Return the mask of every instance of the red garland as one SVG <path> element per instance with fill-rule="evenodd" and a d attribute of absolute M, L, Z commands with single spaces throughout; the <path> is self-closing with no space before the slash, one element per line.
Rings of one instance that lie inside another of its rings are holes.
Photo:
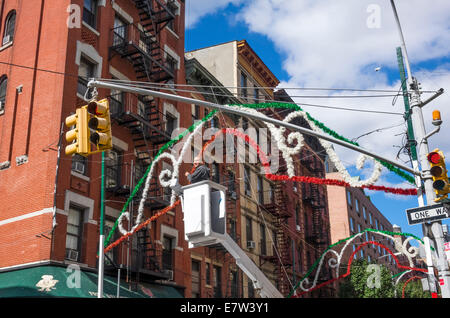
<path fill-rule="evenodd" d="M 274 181 L 289 181 L 309 183 L 347 187 L 351 187 L 350 184 L 344 181 L 335 179 L 324 179 L 315 177 L 297 176 L 290 177 L 286 175 L 275 175 L 270 173 L 270 165 L 266 154 L 260 149 L 259 145 L 246 134 L 234 128 L 222 128 L 204 145 L 200 155 L 204 152 L 207 147 L 215 140 L 215 138 L 221 134 L 230 134 L 242 139 L 252 147 L 257 153 L 262 165 L 264 168 L 267 178 Z M 417 195 L 417 189 L 413 188 L 408 189 L 387 187 L 374 185 L 364 185 L 360 187 L 376 191 L 382 191 L 389 193 L 400 195 Z"/>
<path fill-rule="evenodd" d="M 298 294 L 292 295 L 291 298 L 296 298 L 300 297 L 300 296 L 318 289 L 324 286 L 332 283 L 335 281 L 339 280 L 348 276 L 351 274 L 351 269 L 352 263 L 355 258 L 354 257 L 365 245 L 372 244 L 380 247 L 387 251 L 393 258 L 398 268 L 427 273 L 427 269 L 417 268 L 411 267 L 400 264 L 398 259 L 394 253 L 390 249 L 384 245 L 378 242 L 374 241 L 368 241 L 359 245 L 353 252 L 350 256 L 348 260 L 347 271 L 343 274 L 338 277 L 324 282 L 307 291 L 304 291 Z"/>

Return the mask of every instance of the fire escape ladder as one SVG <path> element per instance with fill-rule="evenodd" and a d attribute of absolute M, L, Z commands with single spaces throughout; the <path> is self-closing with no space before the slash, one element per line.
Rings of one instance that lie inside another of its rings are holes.
<path fill-rule="evenodd" d="M 279 282 L 278 287 L 281 293 L 285 295 L 289 292 L 289 281 L 285 271 L 286 267 L 293 265 L 290 253 L 290 248 L 286 231 L 284 228 L 284 224 L 286 220 L 290 215 L 287 210 L 286 202 L 286 198 L 285 194 L 283 190 L 283 183 L 278 182 L 275 187 L 275 204 L 277 212 L 276 225 L 276 239 L 279 257 L 278 263 L 276 268 L 276 272 Z"/>

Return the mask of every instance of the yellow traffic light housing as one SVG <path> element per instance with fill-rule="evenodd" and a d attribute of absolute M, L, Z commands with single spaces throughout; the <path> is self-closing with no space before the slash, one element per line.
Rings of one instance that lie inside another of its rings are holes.
<path fill-rule="evenodd" d="M 88 123 L 88 127 L 93 130 L 90 134 L 90 141 L 97 146 L 97 150 L 91 153 L 101 152 L 112 148 L 112 136 L 109 103 L 107 99 L 104 99 L 100 101 L 94 101 L 90 102 L 87 106 L 87 110 L 91 115 Z"/>
<path fill-rule="evenodd" d="M 88 126 L 89 115 L 86 108 L 79 108 L 76 110 L 76 114 L 70 116 L 66 118 L 65 122 L 66 126 L 74 128 L 66 133 L 66 141 L 71 144 L 65 147 L 65 151 L 66 155 L 72 155 L 76 153 L 85 156 L 89 155 L 90 151 L 90 142 L 89 144 L 90 132 Z"/>
<path fill-rule="evenodd" d="M 433 187 L 437 196 L 434 202 L 439 202 L 447 198 L 450 191 L 449 181 L 446 168 L 445 161 L 445 157 L 442 151 L 436 149 L 430 153 L 426 156 L 430 164 L 430 172 L 432 176 L 433 180 Z"/>

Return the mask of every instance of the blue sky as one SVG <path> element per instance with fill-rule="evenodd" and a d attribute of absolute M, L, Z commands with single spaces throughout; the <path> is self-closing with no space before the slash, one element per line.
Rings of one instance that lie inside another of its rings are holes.
<path fill-rule="evenodd" d="M 381 89 L 398 90 L 400 83 L 396 57 L 396 48 L 400 44 L 389 1 L 385 0 L 349 0 L 344 2 L 325 0 L 316 1 L 302 0 L 295 1 L 281 0 L 218 0 L 213 3 L 203 0 L 187 0 L 186 52 L 192 50 L 229 41 L 245 39 L 282 83 L 283 87 L 311 87 Z M 450 91 L 450 36 L 448 30 L 450 26 L 450 1 L 436 0 L 432 8 L 426 1 L 414 0 L 395 0 L 404 32 L 413 73 L 422 84 L 422 89 L 434 91 L 442 87 L 446 91 Z M 326 110 L 304 106 L 305 110 L 331 128 L 350 139 L 375 129 L 401 123 L 403 116 L 365 115 L 352 112 Z M 422 237 L 421 225 L 408 225 L 405 210 L 419 205 L 416 197 L 397 197 L 371 191 L 370 196 L 373 202 L 392 223 L 401 226 L 402 230 Z M 402 113 L 404 109 L 403 99 L 399 98 L 393 107 L 391 97 L 386 98 L 320 99 L 293 98 L 299 105 L 303 102 L 344 107 L 358 108 Z M 401 126 L 366 136 L 358 141 L 362 147 L 377 151 L 383 156 L 395 159 L 406 128 Z M 430 114 L 434 108 L 442 111 L 444 122 L 439 135 L 432 137 L 429 141 L 430 150 L 439 147 L 450 156 L 450 141 L 446 139 L 450 115 L 447 109 L 450 98 L 447 92 L 423 111 L 427 130 L 432 130 Z M 338 154 L 352 175 L 369 175 L 370 171 L 361 173 L 354 168 L 356 155 L 353 151 L 339 150 Z M 384 169 L 382 179 L 375 184 L 403 187 L 410 187 L 402 179 Z M 377 28 L 367 27 L 367 22 L 375 12 L 380 20 Z M 401 155 L 398 161 L 409 166 L 406 155 Z M 321 92 L 327 95 L 350 94 L 347 92 Z M 289 91 L 292 95 L 311 94 L 303 91 Z M 369 6 L 375 4 L 380 12 L 369 11 Z M 382 67 L 378 73 L 374 71 L 374 67 Z"/>

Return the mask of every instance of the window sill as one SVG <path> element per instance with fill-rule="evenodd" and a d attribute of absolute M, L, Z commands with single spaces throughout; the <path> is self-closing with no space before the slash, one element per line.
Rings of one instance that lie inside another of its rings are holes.
<path fill-rule="evenodd" d="M 84 21 L 83 20 L 82 25 L 92 32 L 97 36 L 99 37 L 100 35 L 100 33 L 95 29 Z"/>
<path fill-rule="evenodd" d="M 168 27 L 167 28 L 167 29 L 169 32 L 170 33 L 175 37 L 177 38 L 175 39 L 179 39 L 179 37 L 177 33 L 173 30 Z"/>
<path fill-rule="evenodd" d="M 4 50 L 13 45 L 13 41 L 11 41 L 7 43 L 0 47 L 0 52 Z"/>
<path fill-rule="evenodd" d="M 90 182 L 90 178 L 78 172 L 72 170 L 71 173 L 71 175 L 77 177 L 86 181 Z"/>

